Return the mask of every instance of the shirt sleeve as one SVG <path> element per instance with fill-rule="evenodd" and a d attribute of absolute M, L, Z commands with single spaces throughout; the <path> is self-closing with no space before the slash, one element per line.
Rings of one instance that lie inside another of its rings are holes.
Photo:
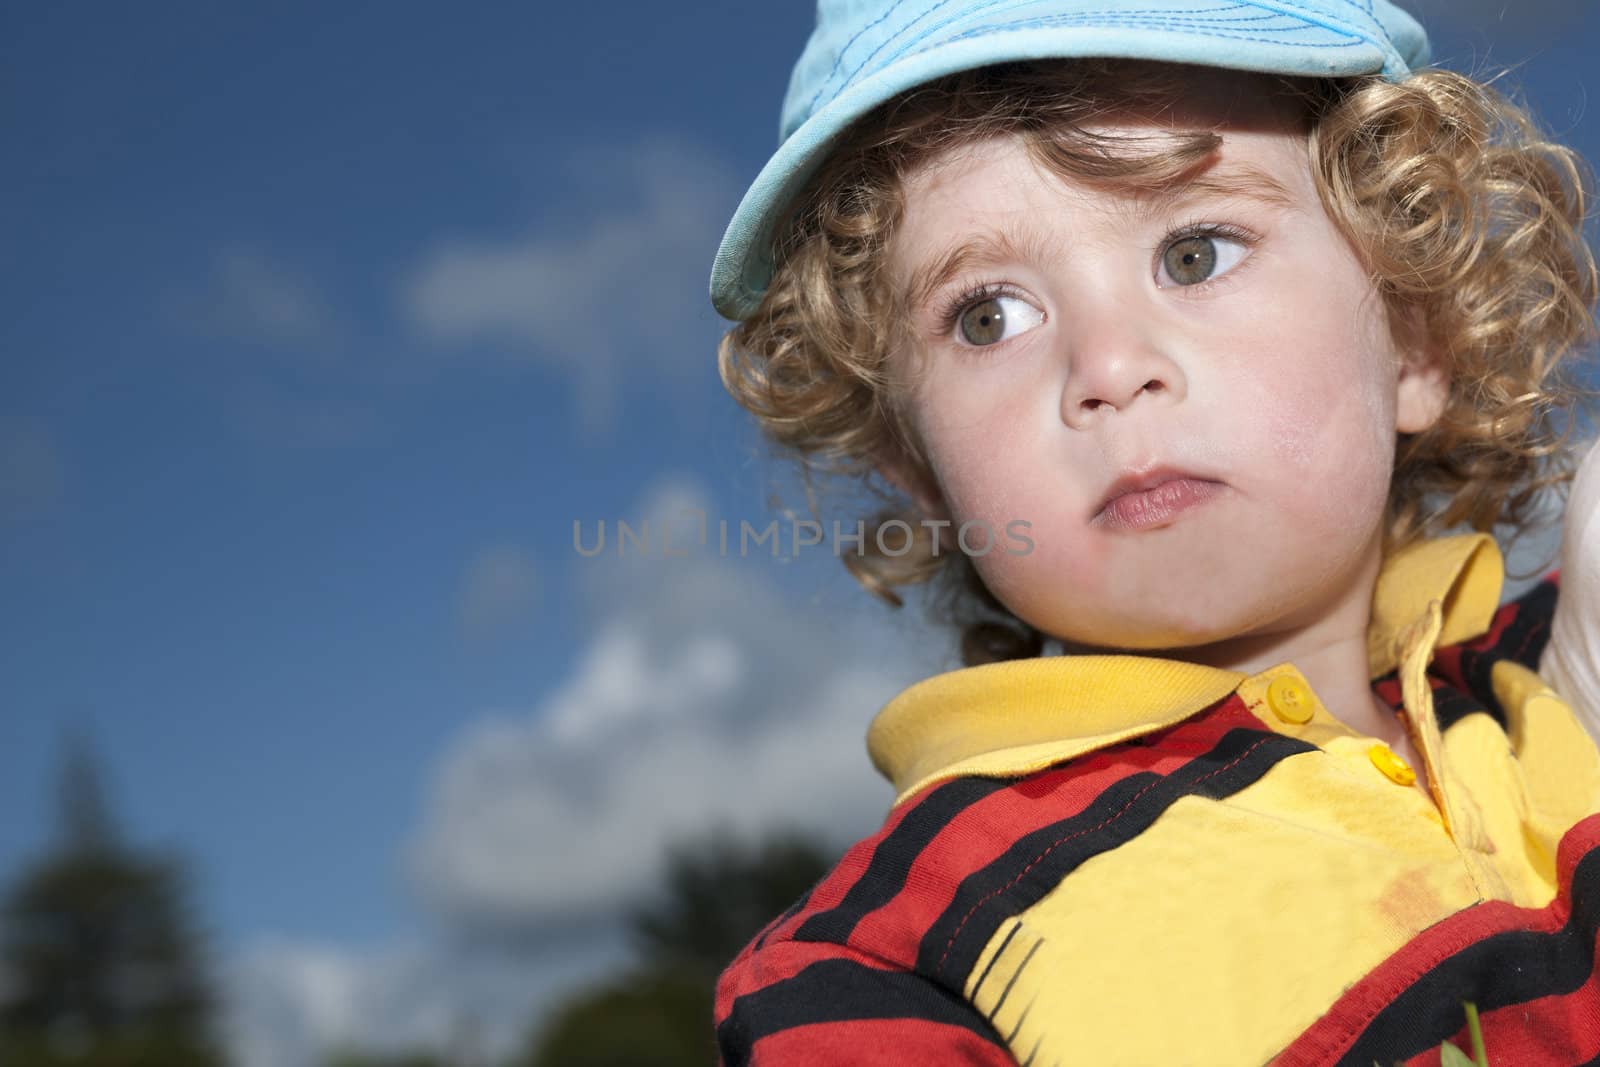
<path fill-rule="evenodd" d="M 1600 740 L 1600 444 L 1590 445 L 1570 490 L 1563 528 L 1561 587 L 1552 622 L 1550 639 L 1539 663 L 1538 674 L 1567 702 L 1592 738 Z"/>
<path fill-rule="evenodd" d="M 749 948 L 721 975 L 716 994 L 716 1034 L 722 1067 L 783 1067 L 819 1064 L 925 1067 L 936 1063 L 977 1067 L 1015 1067 L 1016 1063 L 988 1022 L 970 1003 L 932 980 L 841 944 L 785 940 Z"/>

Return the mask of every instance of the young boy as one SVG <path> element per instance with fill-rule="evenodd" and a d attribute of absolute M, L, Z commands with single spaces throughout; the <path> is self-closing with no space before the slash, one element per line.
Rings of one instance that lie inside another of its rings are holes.
<path fill-rule="evenodd" d="M 1473 1003 L 1494 1065 L 1586 1063 L 1600 1057 L 1600 984 L 1592 977 L 1600 897 L 1600 755 L 1569 707 L 1536 673 L 1556 601 L 1555 577 L 1502 607 L 1502 556 L 1488 530 L 1526 525 L 1540 491 L 1562 481 L 1556 414 L 1572 401 L 1558 364 L 1590 335 L 1596 287 L 1575 160 L 1486 85 L 1425 66 L 1423 29 L 1385 0 L 826 0 L 785 102 L 782 145 L 739 206 L 711 276 L 715 306 L 740 324 L 722 344 L 723 380 L 779 443 L 855 474 L 877 471 L 904 494 L 905 508 L 868 525 L 851 570 L 874 591 L 938 577 L 962 623 L 965 667 L 911 686 L 871 723 L 868 751 L 898 793 L 885 823 L 732 961 L 716 991 L 717 1040 L 725 1063 L 1261 1064 L 1436 1062 L 1444 1039 L 1467 1048 L 1467 1002 Z"/>

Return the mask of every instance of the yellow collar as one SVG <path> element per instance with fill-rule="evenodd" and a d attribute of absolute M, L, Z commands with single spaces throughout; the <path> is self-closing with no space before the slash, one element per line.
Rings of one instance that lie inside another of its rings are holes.
<path fill-rule="evenodd" d="M 868 729 L 868 749 L 875 767 L 892 782 L 899 800 L 936 779 L 962 774 L 1023 774 L 1178 722 L 1233 693 L 1248 677 L 1241 673 L 1174 660 L 1134 655 L 1064 655 L 1003 662 L 945 672 L 909 687 L 883 707 Z M 1487 631 L 1499 603 L 1504 563 L 1494 539 L 1476 532 L 1415 543 L 1386 559 L 1376 584 L 1368 633 L 1370 677 L 1378 678 L 1399 666 L 1399 639 L 1408 626 L 1429 612 L 1431 601 L 1440 600 L 1443 626 L 1432 648 L 1466 641 Z"/>

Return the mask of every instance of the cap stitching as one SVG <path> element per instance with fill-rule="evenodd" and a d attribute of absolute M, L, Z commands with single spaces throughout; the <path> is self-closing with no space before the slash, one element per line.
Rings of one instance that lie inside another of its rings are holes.
<path fill-rule="evenodd" d="M 923 27 L 922 32 L 902 45 L 878 66 L 878 70 L 884 69 L 900 59 L 922 53 L 923 48 L 917 48 L 917 44 L 955 22 L 959 22 L 963 19 L 969 18 L 1009 3 L 1019 7 L 1035 0 L 987 0 L 979 6 L 970 6 L 960 13 L 930 26 Z M 858 74 L 887 46 L 902 33 L 897 30 L 888 39 L 876 48 L 852 70 L 835 92 L 835 97 L 839 93 L 843 93 Z M 940 42 L 942 46 L 952 40 L 963 40 L 967 37 L 980 37 L 990 30 L 976 29 L 963 32 Z M 914 22 L 919 21 L 927 14 L 932 14 L 948 4 L 951 0 L 939 0 L 938 4 L 918 15 Z M 1012 22 L 1006 22 L 1005 26 L 994 27 L 995 30 L 1002 30 L 1012 26 L 1026 26 L 1030 23 L 1030 19 L 1018 19 Z M 1216 11 L 1230 11 L 1245 5 L 1245 3 L 1231 3 L 1233 4 L 1212 9 Z M 1154 8 L 1143 8 L 1147 11 L 1158 16 L 1170 16 L 1170 11 L 1154 10 Z M 1104 22 L 1104 26 L 1115 26 L 1116 22 Z M 1134 11 L 1126 11 L 1119 14 L 1134 14 Z M 1293 14 L 1289 14 L 1284 18 L 1294 18 Z M 1048 16 L 1037 16 L 1037 18 L 1048 18 Z M 901 29 L 910 29 L 909 25 Z"/>
<path fill-rule="evenodd" d="M 1063 23 L 1074 20 L 1093 19 L 1092 25 L 1114 25 L 1124 21 L 1145 24 L 1180 24 L 1204 26 L 1218 26 L 1275 19 L 1298 19 L 1298 16 L 1275 12 L 1229 18 L 1204 18 L 1185 15 L 1174 15 L 1158 9 L 1138 9 L 1118 12 L 1114 14 L 1062 13 L 1035 16 L 1031 18 L 1011 21 L 1002 26 L 978 28 L 963 32 L 946 40 L 960 40 L 990 32 L 999 32 L 1022 26 L 1037 25 L 1048 22 Z M 1296 26 L 1284 28 L 1284 33 L 1307 28 L 1303 19 Z M 1237 10 L 1248 6 L 1241 2 L 1216 11 Z"/>
<path fill-rule="evenodd" d="M 1228 39 L 1250 39 L 1282 44 L 1286 42 L 1264 38 L 1249 37 L 1243 30 L 1233 30 L 1219 23 L 1224 22 L 1240 23 L 1270 18 L 1296 18 L 1291 15 L 1272 13 L 1256 19 L 1213 20 L 1204 22 L 1175 18 L 1146 17 L 1132 18 L 1120 14 L 1115 18 L 1104 18 L 1086 22 L 1072 15 L 1050 15 L 1012 22 L 1002 26 L 977 28 L 937 42 L 918 53 L 956 41 L 989 34 L 1048 25 L 1077 25 L 1089 27 L 1154 26 Z M 1335 44 L 1307 43 L 1302 48 L 1347 47 L 1352 43 L 1369 43 L 1358 34 L 1341 32 L 1330 27 L 1314 26 L 1303 21 L 1297 25 L 1276 27 L 1253 27 L 1255 33 L 1288 33 L 1301 32 L 1309 28 L 1326 29 L 1356 41 Z"/>
<path fill-rule="evenodd" d="M 1148 18 L 1105 20 L 1092 23 L 1059 21 L 1065 16 L 1049 16 L 1031 20 L 1021 20 L 1004 25 L 971 30 L 951 38 L 944 39 L 916 52 L 895 56 L 900 59 L 946 45 L 954 41 L 1046 25 L 1074 25 L 1109 28 L 1126 27 L 1156 27 L 1197 36 L 1212 37 L 1221 40 L 1245 40 L 1282 46 L 1288 42 L 1241 31 L 1214 30 L 1172 19 Z M 1299 46 L 1311 50 L 1333 49 L 1358 46 L 1362 44 L 1378 44 L 1356 33 L 1341 31 L 1329 26 L 1316 26 L 1308 21 L 1300 26 L 1282 28 L 1276 32 L 1290 33 L 1313 26 L 1339 34 L 1349 39 L 1338 43 L 1303 44 Z M 1258 28 L 1257 33 L 1275 32 L 1269 28 Z M 1298 17 L 1283 12 L 1285 18 Z"/>
<path fill-rule="evenodd" d="M 923 19 L 949 4 L 952 0 L 938 0 L 938 2 L 920 12 L 892 33 L 875 47 L 842 81 L 832 95 L 836 95 L 849 85 L 854 76 L 884 48 Z M 807 115 L 814 113 L 817 103 L 828 90 L 843 58 L 845 52 L 841 51 L 839 58 L 829 76 L 821 85 L 809 104 Z M 862 34 L 858 34 L 849 42 L 853 45 Z M 904 0 L 896 0 L 894 7 L 898 7 Z"/>
<path fill-rule="evenodd" d="M 1176 15 L 1156 9 L 1136 9 L 1117 13 L 1117 17 L 1131 16 L 1141 18 L 1148 16 L 1163 16 L 1179 21 L 1189 21 L 1204 24 L 1216 24 L 1257 21 L 1278 17 L 1286 17 L 1278 13 L 1268 13 L 1228 18 L 1210 17 L 1201 17 L 1197 15 Z M 1249 6 L 1243 3 L 1235 3 L 1226 8 L 1214 9 L 1218 11 L 1236 10 Z"/>
<path fill-rule="evenodd" d="M 929 27 L 884 60 L 877 69 L 882 70 L 902 59 L 957 41 L 1017 29 L 1047 25 L 1079 25 L 1100 27 L 1137 26 L 1155 26 L 1225 40 L 1254 40 L 1262 43 L 1279 44 L 1284 42 L 1264 37 L 1254 37 L 1242 32 L 1224 33 L 1209 32 L 1171 12 L 1148 9 L 1148 16 L 1129 11 L 1112 14 L 1052 15 L 1011 21 L 1002 26 L 976 28 L 936 42 L 923 48 L 914 47 L 939 29 L 1007 1 L 990 0 L 990 2 Z M 1357 39 L 1339 44 L 1307 44 L 1306 48 L 1326 48 L 1349 47 L 1359 43 L 1372 43 L 1389 55 L 1394 51 L 1354 29 L 1318 21 L 1293 12 L 1280 10 L 1247 0 L 1215 10 L 1219 12 L 1246 6 L 1286 19 L 1299 20 L 1300 25 L 1282 28 L 1279 32 L 1289 33 L 1313 27 Z M 849 74 L 836 90 L 835 96 L 843 93 L 855 78 L 886 45 L 887 40 Z M 1260 28 L 1259 33 L 1274 32 L 1267 28 Z M 1247 20 L 1205 20 L 1209 22 Z M 1284 0 L 1285 6 L 1298 7 Z"/>
<path fill-rule="evenodd" d="M 839 84 L 832 94 L 836 97 L 844 91 L 854 79 L 877 55 L 918 22 L 949 4 L 952 0 L 941 0 L 921 13 L 877 45 Z M 968 8 L 958 15 L 944 20 L 928 28 L 908 42 L 890 56 L 889 62 L 906 54 L 906 50 L 911 48 L 931 34 L 955 21 L 978 14 L 987 9 L 1009 2 L 1030 2 L 1030 0 L 986 0 L 981 5 Z M 826 81 L 811 102 L 809 113 L 814 113 L 816 103 L 827 87 Z"/>
<path fill-rule="evenodd" d="M 950 0 L 941 0 L 936 5 L 922 12 L 891 34 L 855 66 L 833 91 L 834 96 L 842 93 L 879 54 L 924 18 L 949 4 Z M 931 34 L 956 21 L 979 14 L 1008 2 L 1028 3 L 1032 0 L 990 0 L 980 5 L 968 8 L 959 14 L 928 27 L 889 56 L 883 66 L 909 54 L 920 54 L 910 49 Z M 1129 24 L 1118 20 L 1132 17 L 1140 20 L 1146 15 L 1175 19 L 1193 18 L 1204 13 L 1179 14 L 1167 9 L 1134 9 L 1110 14 L 1105 20 L 1094 24 L 1112 26 Z M 815 112 L 817 103 L 828 90 L 842 63 L 845 52 L 872 26 L 868 26 L 853 36 L 841 51 L 827 77 L 808 103 L 806 117 Z M 1209 9 L 1214 14 L 1250 7 L 1268 12 L 1267 17 L 1299 18 L 1296 14 L 1264 8 L 1247 0 Z M 904 1 L 896 0 L 894 7 L 871 25 L 876 26 Z M 1034 25 L 1043 24 L 1036 20 L 1021 20 L 1010 25 Z M 1218 19 L 1204 19 L 1201 21 L 1237 21 Z M 1323 25 L 1329 29 L 1339 32 L 1336 27 Z M 964 34 L 952 39 L 967 39 Z M 1038 16 L 1042 19 L 1052 16 Z"/>
<path fill-rule="evenodd" d="M 887 19 L 903 4 L 906 0 L 895 0 L 894 4 L 876 19 L 856 32 L 839 50 L 832 67 L 808 105 L 808 113 L 814 109 L 817 101 L 837 73 L 850 47 L 869 31 Z M 917 20 L 913 19 L 908 25 L 913 24 Z M 918 18 L 928 13 L 924 11 Z"/>
<path fill-rule="evenodd" d="M 1263 10 L 1278 10 L 1290 17 L 1300 17 L 1306 21 L 1334 31 L 1355 35 L 1379 45 L 1387 52 L 1393 53 L 1387 34 L 1383 32 L 1381 26 L 1377 27 L 1383 39 L 1379 41 L 1372 38 L 1365 32 L 1335 15 L 1318 7 L 1292 0 L 1241 0 Z M 1291 9 L 1301 14 L 1291 14 L 1283 8 Z"/>
<path fill-rule="evenodd" d="M 1277 19 L 1296 19 L 1296 16 L 1273 12 L 1252 16 L 1227 19 L 1193 19 L 1181 16 L 1161 17 L 1157 12 L 1146 16 L 1135 12 L 1120 12 L 1114 17 L 1097 17 L 1091 22 L 1085 22 L 1086 16 L 1074 13 L 1045 15 L 1009 22 L 1004 25 L 976 28 L 942 40 L 928 47 L 940 47 L 953 41 L 1023 28 L 1031 28 L 1046 25 L 1084 25 L 1090 28 L 1132 25 L 1184 28 L 1204 35 L 1213 27 L 1230 38 L 1237 38 L 1242 31 L 1232 29 L 1233 25 Z M 1300 32 L 1312 27 L 1302 20 L 1291 26 L 1269 27 L 1252 27 L 1257 32 Z M 1324 47 L 1318 44 L 1304 47 Z"/>
<path fill-rule="evenodd" d="M 980 14 L 1008 3 L 1019 6 L 1033 0 L 986 0 L 980 4 L 968 7 L 960 13 L 923 29 L 917 36 L 901 45 L 878 69 L 884 68 L 907 55 L 918 54 L 924 49 L 916 49 L 917 45 L 929 36 L 954 23 Z M 842 82 L 835 94 L 842 93 L 879 52 L 898 37 L 901 31 L 897 31 L 859 64 Z M 936 6 L 923 14 L 930 14 L 948 4 L 950 0 L 941 0 Z"/>

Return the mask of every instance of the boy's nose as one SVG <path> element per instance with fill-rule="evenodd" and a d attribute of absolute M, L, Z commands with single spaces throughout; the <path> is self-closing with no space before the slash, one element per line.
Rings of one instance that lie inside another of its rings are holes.
<path fill-rule="evenodd" d="M 1061 400 L 1061 418 L 1071 428 L 1084 429 L 1126 410 L 1135 403 L 1174 403 L 1182 399 L 1186 391 L 1186 382 L 1181 368 L 1151 340 L 1131 331 L 1116 331 L 1114 337 L 1103 333 L 1098 338 L 1085 340 L 1083 346 L 1069 356 L 1067 374 Z"/>

